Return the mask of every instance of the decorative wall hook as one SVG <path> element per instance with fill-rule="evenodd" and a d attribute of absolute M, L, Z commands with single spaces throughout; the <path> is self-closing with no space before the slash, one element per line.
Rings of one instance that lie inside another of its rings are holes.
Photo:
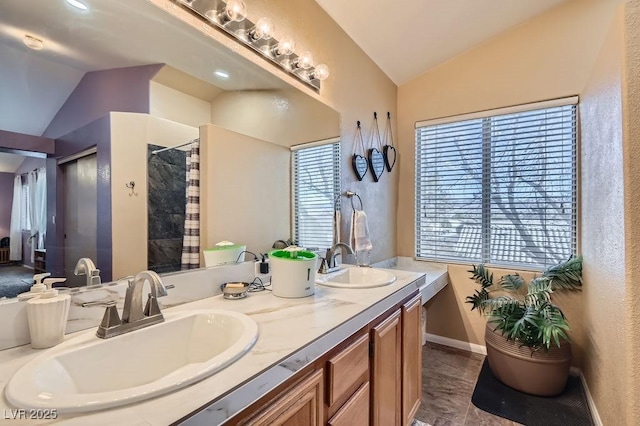
<path fill-rule="evenodd" d="M 358 180 L 362 181 L 368 170 L 368 163 L 365 157 L 365 151 L 361 128 L 361 122 L 357 120 L 357 124 L 356 133 L 354 139 L 354 146 L 352 158 L 352 166 Z M 360 144 L 361 154 L 358 151 L 358 144 Z"/>
<path fill-rule="evenodd" d="M 125 184 L 126 187 L 130 189 L 129 197 L 130 196 L 138 196 L 138 193 L 135 192 L 135 181 L 130 181 L 130 182 Z"/>
<path fill-rule="evenodd" d="M 387 112 L 387 119 L 383 141 L 383 150 L 384 160 L 385 166 L 388 172 L 391 172 L 396 162 L 397 157 L 397 153 L 394 145 L 393 138 L 391 123 L 391 116 L 390 112 Z"/>
<path fill-rule="evenodd" d="M 385 169 L 385 164 L 382 145 L 377 118 L 377 112 L 374 112 L 374 118 L 372 126 L 368 154 L 368 164 L 373 176 L 374 182 L 378 182 Z"/>

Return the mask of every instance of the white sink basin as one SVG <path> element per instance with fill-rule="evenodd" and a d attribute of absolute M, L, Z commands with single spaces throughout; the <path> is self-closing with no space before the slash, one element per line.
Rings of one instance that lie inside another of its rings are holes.
<path fill-rule="evenodd" d="M 373 268 L 362 268 L 350 267 L 328 274 L 316 274 L 316 284 L 332 287 L 358 289 L 379 287 L 391 284 L 396 281 L 396 276 L 389 272 Z"/>
<path fill-rule="evenodd" d="M 257 339 L 258 327 L 254 320 L 245 315 L 229 311 L 214 310 L 180 312 L 165 314 L 165 322 L 108 339 L 97 338 L 94 330 L 83 334 L 46 351 L 22 367 L 10 380 L 5 390 L 9 402 L 20 408 L 46 408 L 55 409 L 59 412 L 84 412 L 118 406 L 146 399 L 181 388 L 207 377 L 233 363 L 251 348 Z"/>

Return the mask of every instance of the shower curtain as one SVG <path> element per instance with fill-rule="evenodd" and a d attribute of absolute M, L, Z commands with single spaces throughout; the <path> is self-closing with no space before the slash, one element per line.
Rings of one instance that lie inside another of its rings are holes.
<path fill-rule="evenodd" d="M 33 171 L 29 172 L 28 177 L 30 205 L 29 213 L 31 225 L 31 262 L 34 263 L 34 248 L 44 248 L 44 241 L 46 233 L 46 168 L 40 168 Z"/>
<path fill-rule="evenodd" d="M 200 219 L 199 215 L 200 209 L 200 171 L 199 142 L 195 142 L 192 146 L 186 158 L 187 165 L 186 178 L 186 196 L 185 225 L 182 254 L 181 269 L 191 269 L 198 268 L 200 264 Z"/>
<path fill-rule="evenodd" d="M 14 179 L 13 197 L 11 214 L 10 231 L 10 261 L 22 261 L 22 189 L 22 178 L 20 175 L 16 175 Z"/>

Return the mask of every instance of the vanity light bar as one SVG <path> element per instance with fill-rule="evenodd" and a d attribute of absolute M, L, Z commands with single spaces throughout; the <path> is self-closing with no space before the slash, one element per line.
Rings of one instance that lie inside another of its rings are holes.
<path fill-rule="evenodd" d="M 311 52 L 301 52 L 299 56 L 293 51 L 296 43 L 289 37 L 284 37 L 279 41 L 273 36 L 273 25 L 268 18 L 262 18 L 255 24 L 246 18 L 246 9 L 243 2 L 239 0 L 188 0 L 173 0 L 173 1 L 194 13 L 209 25 L 225 32 L 239 42 L 255 51 L 296 78 L 317 91 L 320 91 L 321 81 L 327 78 L 329 74 L 328 67 L 323 64 L 314 66 Z"/>

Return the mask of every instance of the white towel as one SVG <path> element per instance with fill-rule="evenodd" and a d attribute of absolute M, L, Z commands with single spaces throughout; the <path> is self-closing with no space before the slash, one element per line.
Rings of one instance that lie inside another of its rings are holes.
<path fill-rule="evenodd" d="M 372 244 L 369 235 L 369 231 L 367 217 L 363 210 L 357 210 L 353 212 L 352 217 L 350 241 L 354 251 L 359 251 L 372 250 Z"/>

